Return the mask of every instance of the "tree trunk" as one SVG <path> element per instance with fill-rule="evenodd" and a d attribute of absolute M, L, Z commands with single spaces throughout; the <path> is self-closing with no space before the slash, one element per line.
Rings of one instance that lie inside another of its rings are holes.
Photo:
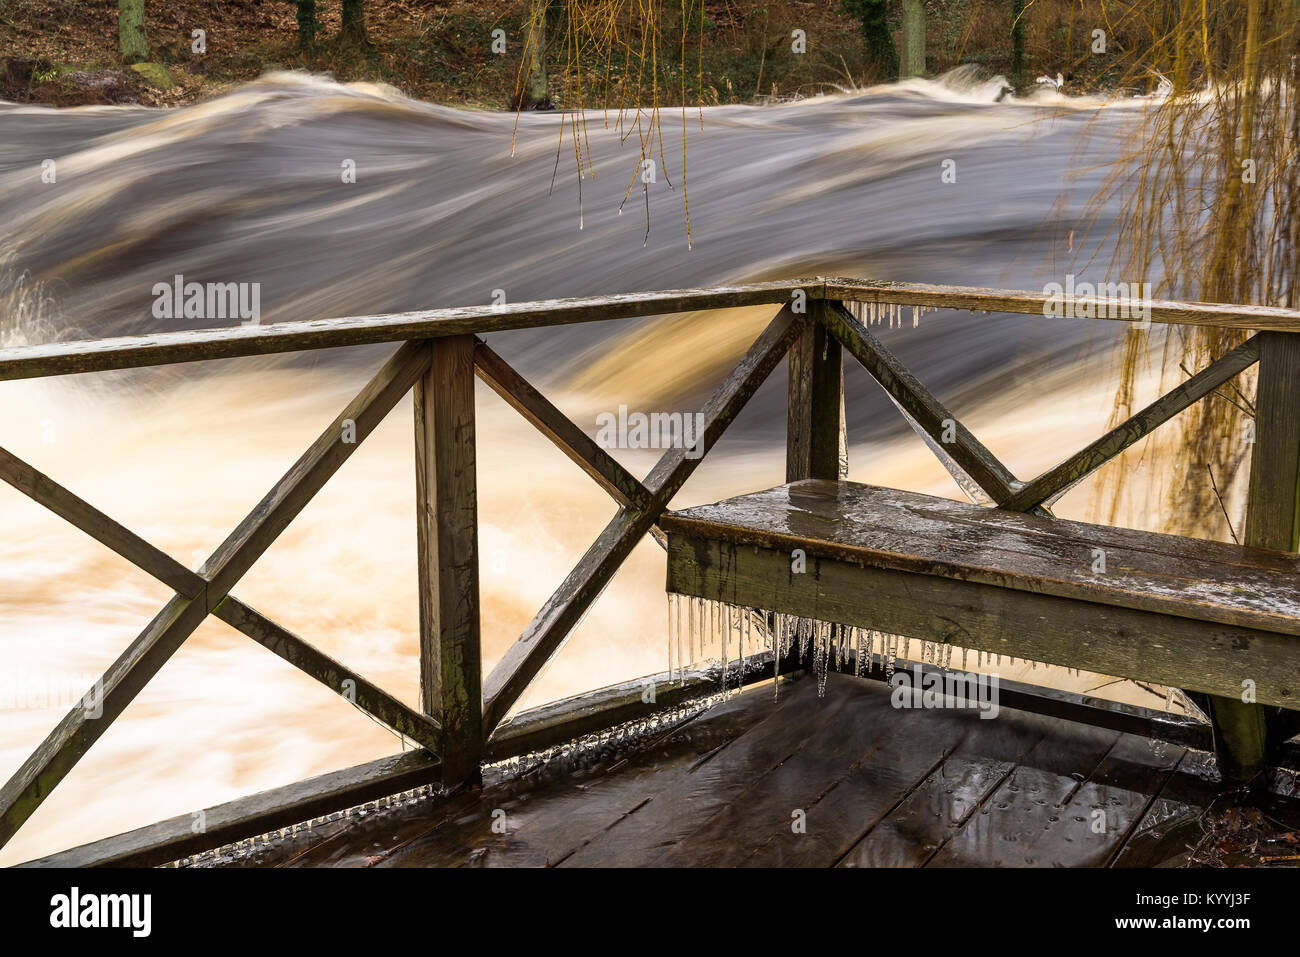
<path fill-rule="evenodd" d="M 901 71 L 902 78 L 920 76 L 925 73 L 926 32 L 925 11 L 923 0 L 902 0 L 902 13 L 903 45 Z"/>
<path fill-rule="evenodd" d="M 529 38 L 528 42 L 529 60 L 528 76 L 525 100 L 526 106 L 537 106 L 549 103 L 546 64 L 546 12 L 541 3 L 535 3 L 529 22 Z"/>
<path fill-rule="evenodd" d="M 316 0 L 296 0 L 296 10 L 299 45 L 305 47 L 313 44 L 318 30 L 318 24 L 316 6 Z"/>
<path fill-rule="evenodd" d="M 1026 4 L 1025 0 L 1012 0 L 1012 82 L 1019 88 L 1024 82 L 1025 28 Z"/>
<path fill-rule="evenodd" d="M 864 44 L 867 57 L 879 66 L 881 80 L 891 80 L 897 78 L 899 66 L 898 59 L 888 21 L 889 5 L 888 0 L 860 0 Z"/>
<path fill-rule="evenodd" d="M 124 62 L 130 63 L 148 60 L 149 56 L 145 25 L 144 0 L 119 0 L 118 27 L 120 52 Z"/>
<path fill-rule="evenodd" d="M 367 39 L 364 18 L 363 0 L 342 0 L 341 11 L 342 18 L 340 34 L 342 38 L 364 43 Z"/>

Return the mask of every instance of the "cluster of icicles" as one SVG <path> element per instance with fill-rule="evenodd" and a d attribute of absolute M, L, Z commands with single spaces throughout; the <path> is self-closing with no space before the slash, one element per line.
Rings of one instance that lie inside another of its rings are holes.
<path fill-rule="evenodd" d="M 910 308 L 913 329 L 919 327 L 920 316 L 937 311 L 937 307 L 918 305 L 906 306 L 896 303 L 848 302 L 848 309 L 860 321 L 869 325 L 887 324 L 889 328 L 902 328 L 904 320 L 904 309 Z"/>
<path fill-rule="evenodd" d="M 891 678 L 899 662 L 928 664 L 945 669 L 960 667 L 964 672 L 971 663 L 977 671 L 1028 664 L 1035 670 L 1042 662 L 960 647 L 941 642 L 919 640 L 876 630 L 758 609 L 669 592 L 668 637 L 669 675 L 682 682 L 703 663 L 719 662 L 723 690 L 733 681 L 736 688 L 744 686 L 746 673 L 764 667 L 770 655 L 777 678 L 782 659 L 796 655 L 801 664 L 811 658 L 819 696 L 824 696 L 829 668 L 861 676 L 874 667 L 882 669 L 887 680 Z M 1163 696 L 1166 713 L 1176 704 L 1188 715 L 1197 716 L 1199 712 L 1181 689 L 1165 688 Z M 1079 670 L 1065 667 L 1066 674 L 1078 676 Z M 753 660 L 765 652 L 763 662 Z"/>
<path fill-rule="evenodd" d="M 734 671 L 737 686 L 743 685 L 745 673 L 760 666 L 752 656 L 765 652 L 772 657 L 778 677 L 781 659 L 796 655 L 802 664 L 810 654 L 819 694 L 823 696 L 830 667 L 842 672 L 851 667 L 859 677 L 874 664 L 883 668 L 887 678 L 892 676 L 897 662 L 914 660 L 944 668 L 953 667 L 955 652 L 961 651 L 961 666 L 964 670 L 972 651 L 941 642 L 921 641 L 886 632 L 677 594 L 669 592 L 669 673 L 681 682 L 699 663 L 719 661 L 724 689 Z M 988 663 L 1013 663 L 1022 660 L 975 650 L 976 668 Z"/>

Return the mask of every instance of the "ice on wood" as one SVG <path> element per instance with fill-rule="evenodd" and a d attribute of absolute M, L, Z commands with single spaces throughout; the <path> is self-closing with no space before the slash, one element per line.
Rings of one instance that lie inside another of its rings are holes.
<path fill-rule="evenodd" d="M 903 328 L 906 308 L 910 310 L 912 328 L 918 328 L 921 316 L 937 311 L 937 307 L 921 305 L 907 305 L 895 303 L 863 302 L 852 301 L 845 304 L 851 314 L 861 322 L 869 326 L 885 324 L 890 328 Z"/>
<path fill-rule="evenodd" d="M 684 682 L 687 673 L 720 664 L 721 690 L 743 688 L 745 676 L 757 670 L 756 655 L 772 656 L 778 678 L 783 660 L 793 659 L 796 667 L 812 667 L 820 696 L 824 693 L 829 670 L 861 676 L 873 670 L 890 680 L 897 669 L 914 663 L 928 664 L 938 668 L 996 672 L 1004 669 L 1048 667 L 1045 663 L 934 641 L 925 641 L 837 622 L 830 622 L 668 592 L 669 616 L 669 673 Z M 1183 691 L 1114 679 L 1114 683 L 1134 684 L 1163 699 L 1163 709 L 1201 720 L 1208 720 Z M 1065 674 L 1080 677 L 1078 669 L 1064 668 Z M 954 652 L 961 651 L 959 662 Z"/>

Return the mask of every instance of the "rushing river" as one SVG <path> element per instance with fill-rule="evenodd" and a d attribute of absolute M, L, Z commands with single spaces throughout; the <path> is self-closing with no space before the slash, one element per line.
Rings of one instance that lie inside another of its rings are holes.
<path fill-rule="evenodd" d="M 824 274 L 1036 289 L 1068 272 L 1100 279 L 1113 210 L 1089 205 L 1132 133 L 1134 107 L 1060 98 L 994 102 L 1001 85 L 951 77 L 784 105 L 688 111 L 683 178 L 681 113 L 664 114 L 664 157 L 646 203 L 638 185 L 620 212 L 639 148 L 596 113 L 586 119 L 592 169 L 579 188 L 572 144 L 554 113 L 516 116 L 436 108 L 378 88 L 279 74 L 185 109 L 91 108 L 57 111 L 0 103 L 0 337 L 9 344 L 203 327 L 211 322 L 153 318 L 155 282 L 258 282 L 262 323 L 490 302 L 496 289 L 512 301 Z M 0 443 L 183 561 L 196 567 L 362 385 L 389 349 L 381 348 L 0 384 Z M 401 749 L 390 733 L 224 624 L 210 618 L 141 694 L 0 856 L 5 864 Z M 234 591 L 243 599 L 415 705 L 418 699 L 412 415 L 404 401 Z M 12 773 L 86 687 L 140 631 L 169 595 L 164 587 L 3 485 L 0 563 L 0 775 Z M 1103 429 L 1109 411 L 1113 349 L 1124 324 L 939 313 L 881 336 L 1023 478 L 1052 464 Z M 496 661 L 614 512 L 606 496 L 496 398 L 480 388 L 479 466 L 485 671 Z M 498 334 L 491 344 L 591 432 L 602 410 L 694 410 L 771 316 L 771 308 Z M 666 668 L 662 551 L 643 543 L 527 697 L 525 706 Z M 956 488 L 871 382 L 853 368 L 847 378 L 852 478 L 957 496 Z M 691 505 L 783 480 L 784 374 L 778 371 L 677 500 Z M 1058 514 L 1087 517 L 1089 484 L 1063 499 Z M 654 453 L 616 452 L 641 475 Z M 689 189 L 692 247 L 688 248 L 682 189 Z M 956 183 L 942 181 L 944 160 L 955 162 Z"/>

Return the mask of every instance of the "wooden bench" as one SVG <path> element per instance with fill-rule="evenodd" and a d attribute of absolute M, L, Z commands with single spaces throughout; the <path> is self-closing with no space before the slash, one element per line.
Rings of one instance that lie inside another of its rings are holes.
<path fill-rule="evenodd" d="M 660 523 L 668 539 L 668 591 L 826 621 L 1239 699 L 1251 684 L 1258 703 L 1295 708 L 1300 697 L 1300 555 L 1018 513 L 914 493 L 847 482 L 809 479 L 703 506 L 664 514 Z M 796 548 L 805 552 L 804 571 L 797 571 Z"/>

